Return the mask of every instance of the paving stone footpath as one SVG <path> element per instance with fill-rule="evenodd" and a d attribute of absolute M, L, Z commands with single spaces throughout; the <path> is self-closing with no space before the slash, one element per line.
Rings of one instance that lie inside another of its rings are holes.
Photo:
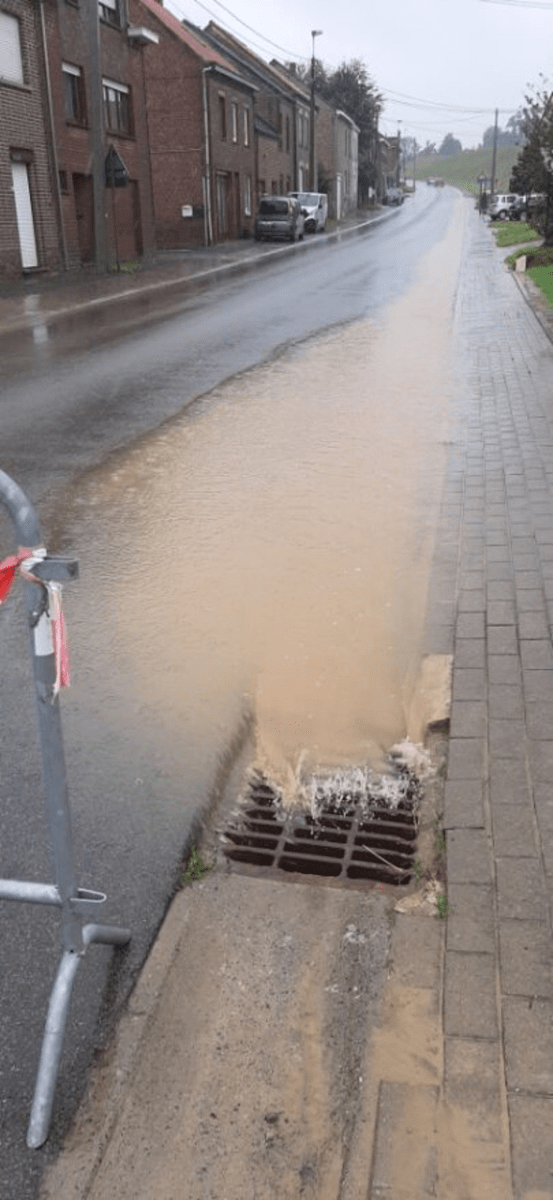
<path fill-rule="evenodd" d="M 510 1139 L 515 1200 L 544 1200 L 553 1196 L 553 975 L 552 970 L 553 806 L 553 347 L 527 300 L 525 290 L 507 270 L 486 222 L 471 216 L 453 318 L 463 405 L 451 449 L 439 531 L 428 633 L 429 651 L 454 654 L 453 693 L 444 822 L 447 840 L 449 911 L 446 944 L 444 1000 L 445 1078 L 454 1077 L 454 1063 L 463 1060 L 462 1083 L 483 1115 L 481 1138 L 499 1145 L 506 1130 Z"/>

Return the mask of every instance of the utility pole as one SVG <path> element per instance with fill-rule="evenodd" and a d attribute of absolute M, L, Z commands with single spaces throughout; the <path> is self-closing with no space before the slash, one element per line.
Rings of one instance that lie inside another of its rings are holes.
<path fill-rule="evenodd" d="M 491 177 L 491 189 L 490 200 L 493 200 L 495 189 L 496 159 L 497 146 L 498 128 L 498 111 L 496 108 L 495 113 L 495 118 L 493 142 L 492 164 Z"/>
<path fill-rule="evenodd" d="M 311 191 L 316 191 L 317 184 L 315 168 L 315 37 L 322 35 L 323 31 L 317 30 L 311 30 L 312 44 L 311 75 L 310 110 L 310 146 L 309 183 Z"/>
<path fill-rule="evenodd" d="M 95 262 L 98 273 L 104 273 L 108 267 L 107 254 L 105 180 L 104 111 L 100 51 L 99 12 L 98 0 L 86 0 L 86 26 L 88 46 L 88 93 L 90 117 L 90 131 L 95 249 Z"/>

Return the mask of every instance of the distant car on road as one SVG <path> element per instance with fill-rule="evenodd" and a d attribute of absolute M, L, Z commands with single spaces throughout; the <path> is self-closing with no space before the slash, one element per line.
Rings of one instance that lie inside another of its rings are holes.
<path fill-rule="evenodd" d="M 257 241 L 268 239 L 283 239 L 293 241 L 302 240 L 304 236 L 304 217 L 300 203 L 294 197 L 286 196 L 271 196 L 263 196 L 259 202 L 258 210 L 254 225 L 254 236 Z"/>
<path fill-rule="evenodd" d="M 328 199 L 326 195 L 322 193 L 293 191 L 288 194 L 297 199 L 301 206 L 305 220 L 305 233 L 325 232 L 328 215 Z"/>
<path fill-rule="evenodd" d="M 403 203 L 404 199 L 404 195 L 401 189 L 394 187 L 386 188 L 383 198 L 383 203 L 387 205 L 399 205 Z"/>

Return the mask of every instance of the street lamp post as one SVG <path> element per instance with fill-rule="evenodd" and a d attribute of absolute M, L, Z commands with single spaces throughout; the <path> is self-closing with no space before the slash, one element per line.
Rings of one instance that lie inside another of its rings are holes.
<path fill-rule="evenodd" d="M 312 44 L 311 75 L 310 110 L 310 161 L 309 165 L 310 187 L 312 191 L 316 191 L 315 164 L 315 37 L 322 35 L 323 31 L 319 30 L 311 30 Z"/>
<path fill-rule="evenodd" d="M 396 179 L 397 187 L 400 188 L 401 174 L 401 120 L 398 120 L 397 145 L 397 160 Z"/>

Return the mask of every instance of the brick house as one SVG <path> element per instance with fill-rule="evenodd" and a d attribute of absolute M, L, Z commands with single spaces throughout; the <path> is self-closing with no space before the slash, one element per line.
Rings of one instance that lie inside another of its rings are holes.
<path fill-rule="evenodd" d="M 93 38 L 89 21 L 95 20 L 95 9 L 73 0 L 44 0 L 56 157 L 66 259 L 69 266 L 97 261 L 102 266 L 102 248 L 97 245 L 105 240 L 108 261 L 137 258 L 155 246 L 146 111 L 143 84 L 143 38 L 129 28 L 124 0 L 98 0 L 98 27 Z M 126 172 L 126 186 L 105 188 L 104 164 L 109 151 L 114 149 Z"/>
<path fill-rule="evenodd" d="M 159 36 L 158 45 L 145 48 L 143 60 L 157 247 L 172 248 L 214 243 L 249 235 L 253 227 L 254 203 L 255 154 L 253 130 L 253 102 L 255 87 L 236 70 L 234 64 L 191 27 L 178 20 L 156 0 L 129 0 L 131 20 L 141 25 L 145 23 Z"/>
<path fill-rule="evenodd" d="M 30 0 L 0 0 L 0 278 L 9 279 L 40 269 L 57 267 L 60 262 L 60 226 L 52 158 L 46 83 L 41 5 Z"/>
<path fill-rule="evenodd" d="M 212 21 L 203 32 L 206 38 L 232 61 L 235 68 L 255 86 L 254 109 L 254 129 L 256 160 L 256 201 L 263 194 L 285 194 L 295 187 L 295 103 L 289 87 L 268 64 L 232 35 Z"/>

